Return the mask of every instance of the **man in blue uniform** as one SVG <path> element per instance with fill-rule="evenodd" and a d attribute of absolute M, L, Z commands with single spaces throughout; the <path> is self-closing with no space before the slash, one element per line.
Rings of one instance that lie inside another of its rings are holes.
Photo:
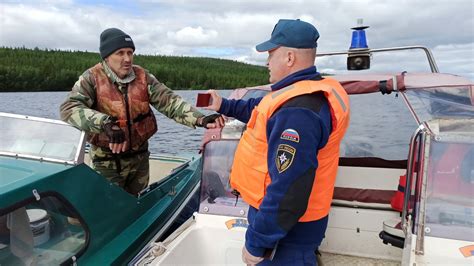
<path fill-rule="evenodd" d="M 256 49 L 261 52 L 268 51 L 267 65 L 270 72 L 271 92 L 265 97 L 246 100 L 233 100 L 223 99 L 214 91 L 210 91 L 213 104 L 207 108 L 247 123 L 247 128 L 240 141 L 236 151 L 230 179 L 231 185 L 250 206 L 248 216 L 249 225 L 242 254 L 243 261 L 248 264 L 271 265 L 317 265 L 315 253 L 323 238 L 327 226 L 329 209 L 333 191 L 339 156 L 339 146 L 349 122 L 349 106 L 348 97 L 341 85 L 335 80 L 324 78 L 318 73 L 314 64 L 319 33 L 313 25 L 299 20 L 280 20 L 275 26 L 270 40 L 258 45 Z M 272 259 L 268 259 L 268 253 L 273 253 Z"/>

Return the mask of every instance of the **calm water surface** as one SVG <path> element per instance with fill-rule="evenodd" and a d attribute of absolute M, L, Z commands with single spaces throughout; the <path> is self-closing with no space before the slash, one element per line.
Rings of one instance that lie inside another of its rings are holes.
<path fill-rule="evenodd" d="M 197 154 L 204 131 L 202 128 L 193 129 L 177 123 L 153 109 L 157 118 L 158 124 L 158 131 L 150 140 L 150 152 L 157 154 Z M 59 107 L 66 97 L 69 92 L 24 92 L 20 93 L 0 93 L 0 112 L 5 112 L 54 119 L 60 119 L 59 112 Z M 194 104 L 198 91 L 192 90 L 190 91 L 174 91 L 188 102 Z M 231 91 L 219 91 L 220 94 L 225 97 L 229 95 Z M 210 113 L 206 110 L 202 110 L 203 113 Z"/>
<path fill-rule="evenodd" d="M 401 98 L 393 95 L 382 95 L 378 92 L 368 95 L 354 95 L 350 96 L 351 114 L 351 124 L 341 147 L 341 156 L 350 157 L 379 157 L 391 160 L 405 159 L 408 152 L 408 143 L 412 134 L 417 126 Z M 158 131 L 150 140 L 150 151 L 155 154 L 185 154 L 190 155 L 197 154 L 199 149 L 204 130 L 203 128 L 192 129 L 177 123 L 152 109 L 156 115 L 158 123 Z M 59 107 L 66 97 L 68 92 L 29 92 L 27 93 L 0 93 L 0 112 L 4 112 L 56 119 L 59 119 Z M 198 91 L 174 91 L 194 105 Z M 218 91 L 223 97 L 227 97 L 231 91 Z M 203 114 L 209 112 L 202 109 Z"/>

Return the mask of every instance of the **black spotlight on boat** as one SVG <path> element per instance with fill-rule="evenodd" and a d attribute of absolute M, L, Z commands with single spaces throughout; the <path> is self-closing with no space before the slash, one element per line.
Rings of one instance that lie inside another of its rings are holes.
<path fill-rule="evenodd" d="M 352 38 L 347 59 L 347 70 L 362 70 L 370 68 L 370 51 L 368 47 L 367 42 L 365 31 L 366 28 L 369 28 L 369 26 L 363 26 L 363 20 L 358 18 L 358 25 L 355 27 L 353 27 Z"/>

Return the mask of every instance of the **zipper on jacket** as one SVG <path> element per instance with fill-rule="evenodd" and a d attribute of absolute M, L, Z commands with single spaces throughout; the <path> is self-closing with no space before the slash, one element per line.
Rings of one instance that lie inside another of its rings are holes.
<path fill-rule="evenodd" d="M 130 110 L 128 96 L 128 84 L 124 86 L 124 96 L 126 111 L 127 120 L 127 124 L 129 139 L 129 146 L 131 150 L 132 148 L 132 138 L 131 134 L 132 126 L 132 122 L 130 118 Z"/>

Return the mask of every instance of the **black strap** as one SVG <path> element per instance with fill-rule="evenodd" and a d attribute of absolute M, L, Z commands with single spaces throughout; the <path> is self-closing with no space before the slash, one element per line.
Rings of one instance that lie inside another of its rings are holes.
<path fill-rule="evenodd" d="M 118 156 L 114 156 L 114 159 L 116 164 L 116 168 L 117 174 L 121 174 L 120 173 L 122 169 L 120 159 Z"/>
<path fill-rule="evenodd" d="M 387 85 L 387 80 L 383 80 L 379 82 L 379 89 L 383 95 L 385 94 L 389 94 L 392 92 L 388 90 Z"/>
<path fill-rule="evenodd" d="M 152 116 L 153 114 L 152 109 L 151 111 L 151 107 L 148 112 L 145 114 L 140 114 L 136 117 L 133 119 L 132 123 L 137 123 L 143 120 L 149 116 Z"/>
<path fill-rule="evenodd" d="M 404 192 L 405 191 L 405 187 L 400 185 L 398 185 L 398 191 L 400 192 Z"/>
<path fill-rule="evenodd" d="M 231 195 L 232 193 L 236 198 L 235 205 L 233 206 L 237 206 L 238 201 L 240 194 L 236 189 L 234 189 L 231 191 Z"/>
<path fill-rule="evenodd" d="M 137 123 L 144 120 L 145 119 L 150 116 L 154 115 L 151 109 L 151 107 L 148 112 L 143 114 L 144 113 L 142 113 L 138 115 L 133 119 L 131 124 L 127 121 L 129 120 L 122 120 L 125 121 L 129 126 L 129 124 L 132 125 L 133 123 Z M 115 122 L 119 121 L 118 120 L 118 118 L 113 116 L 110 116 L 110 121 Z"/>

